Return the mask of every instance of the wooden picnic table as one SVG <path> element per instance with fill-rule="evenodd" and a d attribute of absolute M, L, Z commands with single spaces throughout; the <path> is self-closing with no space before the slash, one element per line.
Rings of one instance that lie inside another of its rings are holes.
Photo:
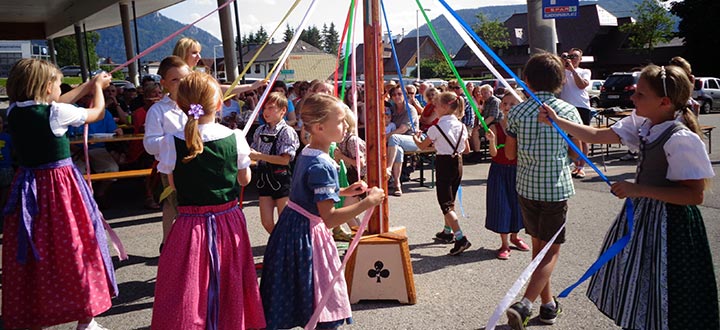
<path fill-rule="evenodd" d="M 123 142 L 126 141 L 142 140 L 145 134 L 124 134 L 122 135 L 114 135 L 110 136 L 106 135 L 94 135 L 88 136 L 88 144 L 101 143 Z M 82 134 L 81 136 L 77 136 L 70 139 L 70 144 L 81 144 L 84 142 Z"/>

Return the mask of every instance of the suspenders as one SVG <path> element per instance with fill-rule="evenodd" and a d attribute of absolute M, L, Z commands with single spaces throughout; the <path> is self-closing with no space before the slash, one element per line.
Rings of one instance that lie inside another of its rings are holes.
<path fill-rule="evenodd" d="M 459 134 L 458 138 L 454 147 L 452 157 L 457 157 L 458 155 L 458 150 L 459 146 L 462 136 L 463 131 L 465 128 L 463 127 Z M 433 125 L 436 127 L 443 137 L 452 148 L 452 143 L 447 136 L 444 131 L 440 128 L 438 124 Z"/>

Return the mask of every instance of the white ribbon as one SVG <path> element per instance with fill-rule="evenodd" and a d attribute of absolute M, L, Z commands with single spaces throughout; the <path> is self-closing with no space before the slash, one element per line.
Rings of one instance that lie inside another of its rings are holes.
<path fill-rule="evenodd" d="M 563 224 L 551 239 L 525 269 L 513 284 L 500 302 L 491 316 L 485 328 L 487 330 L 494 330 L 497 323 L 503 312 L 507 310 L 521 289 L 527 282 L 529 280 L 533 273 L 545 256 L 547 252 L 554 242 L 559 234 L 565 228 L 565 222 Z"/>
<path fill-rule="evenodd" d="M 507 90 L 515 96 L 518 101 L 522 101 L 518 94 L 515 91 L 496 69 L 494 68 L 492 64 L 484 54 L 483 54 L 469 35 L 458 22 L 452 14 L 450 14 L 444 6 L 440 6 L 443 8 L 442 12 L 446 19 L 450 22 L 451 26 L 455 29 L 458 34 L 474 53 L 493 74 L 496 78 L 500 80 Z"/>
<path fill-rule="evenodd" d="M 277 65 L 275 70 L 272 74 L 268 83 L 268 86 L 272 86 L 280 72 L 278 68 L 282 68 L 293 49 L 299 39 L 307 20 L 311 15 L 315 6 L 316 0 L 312 0 L 312 1 L 307 11 L 295 31 L 294 35 L 281 55 L 280 60 Z M 244 136 L 246 136 L 255 119 L 272 88 L 266 88 L 250 116 L 250 117 L 242 131 Z"/>

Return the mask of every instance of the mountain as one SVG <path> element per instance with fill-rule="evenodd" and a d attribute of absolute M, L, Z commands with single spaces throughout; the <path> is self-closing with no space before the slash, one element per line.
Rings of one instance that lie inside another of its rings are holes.
<path fill-rule="evenodd" d="M 139 52 L 144 50 L 186 25 L 156 12 L 137 19 L 138 30 Z M 143 58 L 143 62 L 150 61 L 160 61 L 165 57 L 171 55 L 176 41 L 182 37 L 190 37 L 199 41 L 203 46 L 202 53 L 202 57 L 207 58 L 212 58 L 212 46 L 220 44 L 222 42 L 209 33 L 199 28 L 192 27 L 147 55 Z M 97 54 L 101 57 L 109 57 L 116 63 L 122 63 L 126 60 L 124 44 L 121 25 L 96 31 L 100 34 L 100 39 L 96 47 Z M 131 21 L 131 33 L 134 33 L 134 28 Z"/>
<path fill-rule="evenodd" d="M 527 5 L 509 5 L 507 6 L 495 6 L 456 10 L 457 14 L 467 23 L 472 26 L 479 23 L 479 19 L 475 16 L 482 12 L 489 20 L 496 20 L 503 22 L 515 13 L 527 13 Z M 449 53 L 454 54 L 464 45 L 464 41 L 457 34 L 445 17 L 442 15 L 430 21 Z M 636 7 L 643 0 L 598 0 L 596 1 L 580 1 L 580 5 L 597 4 L 617 17 L 623 17 L 632 16 Z M 426 24 L 420 27 L 420 35 L 431 35 L 430 30 Z M 404 38 L 412 37 L 416 38 L 416 30 L 412 29 Z"/>

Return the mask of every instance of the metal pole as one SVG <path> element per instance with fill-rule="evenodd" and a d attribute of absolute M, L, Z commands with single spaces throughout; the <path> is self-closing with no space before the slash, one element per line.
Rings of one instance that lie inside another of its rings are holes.
<path fill-rule="evenodd" d="M 242 39 L 240 27 L 240 22 L 239 20 L 237 0 L 233 2 L 235 19 L 236 23 L 236 34 L 239 60 L 238 67 L 238 72 L 242 72 L 244 65 L 242 47 Z M 246 84 L 245 77 L 244 75 L 241 79 L 241 84 Z"/>
<path fill-rule="evenodd" d="M 136 55 L 140 52 L 138 32 L 137 20 L 135 4 L 135 1 L 132 1 L 133 24 L 134 25 L 135 43 L 136 44 L 135 51 L 135 55 Z M 136 65 L 138 69 L 139 74 L 141 77 L 142 68 L 140 65 L 140 59 L 138 59 Z M 136 85 L 137 87 L 137 82 Z"/>
<path fill-rule="evenodd" d="M 555 19 L 542 19 L 542 0 L 527 0 L 528 24 L 528 30 L 534 32 L 529 34 L 529 45 L 531 54 L 533 54 L 544 51 L 552 53 L 556 53 L 558 40 L 556 32 Z"/>
<path fill-rule="evenodd" d="M 83 23 L 83 34 L 85 42 L 85 51 L 87 55 L 86 59 L 87 61 L 87 68 L 88 78 L 90 77 L 91 69 L 92 68 L 90 64 L 91 64 L 90 59 L 89 45 L 85 23 Z"/>
<path fill-rule="evenodd" d="M 213 60 L 214 58 L 213 67 L 213 73 L 216 80 L 217 80 L 217 63 L 216 50 L 216 46 L 213 46 Z"/>
<path fill-rule="evenodd" d="M 416 67 L 417 75 L 417 80 L 419 81 L 421 80 L 420 65 L 420 49 L 419 28 L 419 9 L 416 9 L 416 40 L 417 52 L 416 57 L 417 63 Z"/>
<path fill-rule="evenodd" d="M 237 70 L 237 58 L 235 55 L 235 49 L 231 46 L 234 44 L 235 38 L 233 34 L 234 32 L 232 28 L 232 14 L 229 8 L 225 7 L 218 12 L 218 15 L 220 22 L 221 33 L 223 45 L 223 51 L 225 67 L 225 79 L 228 81 L 234 81 L 239 73 Z M 217 5 L 220 6 L 230 0 L 217 0 Z"/>
<path fill-rule="evenodd" d="M 87 81 L 88 76 L 87 73 L 87 63 L 85 57 L 86 55 L 84 50 L 83 45 L 82 33 L 80 25 L 76 23 L 74 25 L 75 39 L 76 43 L 76 47 L 78 51 L 79 60 L 81 68 L 81 74 L 83 82 Z"/>
<path fill-rule="evenodd" d="M 133 46 L 132 38 L 129 21 L 129 8 L 128 4 L 121 3 L 119 7 L 122 24 L 122 29 L 126 60 L 129 60 L 133 58 L 135 53 Z M 138 70 L 137 61 L 128 65 L 128 75 L 129 81 L 133 83 L 135 86 L 139 86 Z"/>

